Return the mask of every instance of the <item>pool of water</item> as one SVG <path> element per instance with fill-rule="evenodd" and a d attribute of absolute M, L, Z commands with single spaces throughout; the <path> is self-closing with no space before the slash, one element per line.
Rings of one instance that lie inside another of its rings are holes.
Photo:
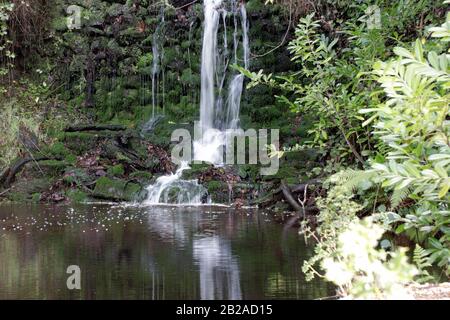
<path fill-rule="evenodd" d="M 99 204 L 74 206 L 12 205 L 0 205 L 0 299 L 237 299 L 313 299 L 333 295 L 332 287 L 321 281 L 306 282 L 301 270 L 303 260 L 312 254 L 312 248 L 307 246 L 296 229 L 285 229 L 271 220 L 270 215 L 256 210 L 234 210 L 217 207 L 145 207 Z M 81 290 L 69 290 L 67 286 L 67 268 L 72 265 L 79 266 Z"/>

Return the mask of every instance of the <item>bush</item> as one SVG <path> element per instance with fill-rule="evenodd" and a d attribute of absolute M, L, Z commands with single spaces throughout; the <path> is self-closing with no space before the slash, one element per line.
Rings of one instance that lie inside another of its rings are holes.
<path fill-rule="evenodd" d="M 390 206 L 392 213 L 386 216 L 397 233 L 406 233 L 410 238 L 424 246 L 431 255 L 431 261 L 435 262 L 450 275 L 450 213 L 448 206 L 450 199 L 449 191 L 450 185 L 450 124 L 449 120 L 450 90 L 450 75 L 449 71 L 450 59 L 446 45 L 450 38 L 450 13 L 446 23 L 439 27 L 430 29 L 432 37 L 440 40 L 429 43 L 418 39 L 411 50 L 400 47 L 394 49 L 397 59 L 387 62 L 378 62 L 375 66 L 375 74 L 387 97 L 383 103 L 372 109 L 360 110 L 364 113 L 374 113 L 365 123 L 374 122 L 375 133 L 385 145 L 386 153 L 376 158 L 367 173 L 372 175 L 374 181 L 381 184 L 385 191 L 391 195 Z M 427 46 L 434 49 L 426 50 Z"/>

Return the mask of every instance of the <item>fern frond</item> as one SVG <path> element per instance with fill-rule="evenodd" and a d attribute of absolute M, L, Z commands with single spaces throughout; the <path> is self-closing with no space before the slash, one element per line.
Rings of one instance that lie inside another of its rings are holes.
<path fill-rule="evenodd" d="M 353 191 L 357 189 L 364 182 L 370 181 L 374 176 L 376 172 L 370 171 L 357 170 L 353 170 L 349 169 L 351 170 L 346 170 L 342 176 L 342 186 L 346 189 L 350 191 Z"/>
<path fill-rule="evenodd" d="M 390 198 L 391 205 L 391 209 L 394 209 L 398 207 L 403 201 L 409 197 L 413 191 L 413 187 L 411 186 L 407 186 L 407 187 L 400 189 L 395 189 L 392 194 Z"/>
<path fill-rule="evenodd" d="M 435 279 L 434 278 L 426 269 L 432 266 L 430 262 L 429 253 L 419 245 L 417 243 L 413 253 L 413 261 L 414 263 L 417 267 L 419 271 L 419 275 L 417 277 L 416 281 L 419 283 L 423 283 L 428 282 Z"/>

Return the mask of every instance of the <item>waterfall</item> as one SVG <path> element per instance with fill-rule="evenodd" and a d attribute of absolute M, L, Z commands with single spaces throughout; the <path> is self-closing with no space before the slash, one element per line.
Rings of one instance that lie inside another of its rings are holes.
<path fill-rule="evenodd" d="M 147 199 L 144 203 L 145 205 L 156 204 L 190 204 L 195 205 L 202 204 L 207 196 L 207 192 L 203 186 L 199 184 L 197 180 L 185 180 L 181 179 L 182 175 L 184 171 L 190 169 L 187 162 L 182 162 L 176 173 L 160 177 L 156 180 L 155 184 L 151 185 L 147 188 L 148 195 Z"/>
<path fill-rule="evenodd" d="M 227 104 L 228 105 L 227 114 L 227 119 L 226 121 L 228 129 L 238 129 L 240 126 L 240 120 L 239 116 L 240 112 L 240 106 L 243 89 L 244 80 L 244 76 L 242 74 L 234 75 L 229 87 L 229 92 Z M 244 66 L 247 70 L 249 66 L 249 58 L 250 52 L 249 48 L 248 27 L 247 13 L 244 5 L 241 5 L 240 8 L 242 29 L 243 31 L 243 49 L 244 53 L 243 56 Z M 238 45 L 236 36 L 234 36 L 235 59 L 237 59 L 237 49 Z M 238 28 L 235 22 L 235 30 Z"/>
<path fill-rule="evenodd" d="M 165 13 L 165 5 L 163 5 L 160 12 L 160 21 L 155 30 L 152 37 L 152 63 L 151 78 L 152 112 L 151 118 L 143 125 L 141 134 L 151 132 L 161 119 L 162 115 L 157 115 L 158 99 L 157 101 L 158 91 L 159 77 L 162 70 L 162 95 L 163 99 L 162 103 L 164 112 L 164 92 L 165 88 L 164 83 L 164 68 L 161 67 L 164 56 L 164 49 L 163 45 L 164 37 Z M 144 89 L 146 89 L 146 80 L 147 76 L 145 76 L 145 80 L 140 82 Z M 146 103 L 145 92 L 142 101 L 143 106 Z"/>
<path fill-rule="evenodd" d="M 227 130 L 240 128 L 240 106 L 244 82 L 244 75 L 232 73 L 228 72 L 231 58 L 228 45 L 227 18 L 231 12 L 234 22 L 232 63 L 237 64 L 242 61 L 245 68 L 249 68 L 249 61 L 250 51 L 249 46 L 247 14 L 244 3 L 233 0 L 204 0 L 204 23 L 201 64 L 200 120 L 199 125 L 201 133 L 201 138 L 194 142 L 194 160 L 205 161 L 217 165 L 223 164 L 223 149 L 227 140 Z M 183 172 L 189 168 L 188 163 L 182 163 L 176 173 L 158 178 L 155 184 L 148 187 L 148 198 L 144 204 L 170 203 L 175 204 L 201 204 L 207 191 L 195 180 L 181 180 Z M 242 41 L 238 38 L 239 18 L 242 31 Z M 243 53 L 241 58 L 237 57 L 241 45 Z M 223 36 L 219 47 L 219 34 L 220 30 Z M 160 59 L 155 59 L 157 51 L 154 51 L 154 61 Z"/>
<path fill-rule="evenodd" d="M 202 54 L 201 69 L 201 86 L 200 109 L 200 125 L 203 130 L 213 128 L 214 116 L 215 94 L 215 78 L 217 55 L 217 37 L 219 26 L 220 13 L 218 9 L 222 5 L 222 0 L 204 0 L 204 14 L 205 18 L 204 23 L 204 28 Z"/>
<path fill-rule="evenodd" d="M 244 4 L 235 0 L 228 3 L 224 0 L 204 0 L 204 26 L 201 69 L 200 129 L 202 136 L 199 140 L 194 142 L 194 160 L 204 161 L 219 165 L 223 164 L 223 148 L 226 143 L 226 131 L 230 129 L 237 129 L 241 126 L 239 114 L 244 82 L 244 76 L 240 74 L 231 75 L 227 74 L 230 59 L 228 55 L 227 19 L 228 10 L 232 12 L 234 24 L 233 41 L 234 45 L 233 50 L 234 55 L 233 60 L 236 65 L 241 60 L 243 60 L 245 69 L 249 67 L 249 58 L 250 54 L 248 32 L 248 22 L 246 9 Z M 238 38 L 238 15 L 240 16 L 242 32 L 242 43 L 243 55 L 242 59 L 238 57 L 240 42 Z M 223 43 L 221 48 L 218 44 L 218 34 L 220 30 L 220 17 L 222 17 L 223 25 Z M 224 83 L 228 79 L 228 93 L 224 104 Z"/>
<path fill-rule="evenodd" d="M 165 21 L 165 15 L 164 4 L 161 9 L 160 18 L 160 22 L 157 27 L 153 35 L 152 48 L 153 59 L 152 70 L 152 117 L 155 117 L 155 111 L 157 104 L 157 96 L 158 92 L 157 87 L 157 82 L 159 75 L 161 67 L 163 54 L 163 47 L 162 43 L 163 39 L 163 35 L 162 31 Z"/>

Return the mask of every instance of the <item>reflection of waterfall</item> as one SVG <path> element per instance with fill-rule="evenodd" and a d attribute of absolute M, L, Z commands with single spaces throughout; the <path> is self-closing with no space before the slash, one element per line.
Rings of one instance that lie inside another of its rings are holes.
<path fill-rule="evenodd" d="M 239 267 L 236 257 L 232 256 L 230 243 L 216 236 L 193 240 L 193 251 L 194 257 L 199 265 L 201 298 L 203 300 L 223 299 L 234 300 L 241 300 L 242 296 L 240 284 Z"/>
<path fill-rule="evenodd" d="M 156 183 L 147 187 L 148 195 L 147 199 L 143 204 L 157 204 L 161 203 L 170 204 L 201 204 L 204 199 L 206 192 L 203 186 L 199 184 L 197 180 L 182 180 L 181 177 L 184 171 L 190 168 L 186 162 L 183 162 L 180 166 L 176 173 L 160 177 L 156 181 Z"/>
<path fill-rule="evenodd" d="M 147 222 L 150 234 L 158 234 L 159 238 L 169 243 L 175 248 L 183 248 L 187 249 L 192 247 L 192 255 L 196 265 L 198 265 L 200 284 L 200 298 L 208 300 L 213 299 L 224 299 L 237 300 L 242 299 L 242 295 L 240 281 L 240 270 L 237 256 L 232 255 L 231 243 L 228 239 L 218 235 L 212 236 L 198 236 L 205 234 L 204 230 L 215 229 L 215 224 L 218 220 L 211 215 L 206 215 L 197 209 L 163 208 L 156 208 L 147 215 Z M 215 213 L 219 215 L 227 214 L 225 212 L 220 210 Z"/>
<path fill-rule="evenodd" d="M 238 49 L 239 49 L 237 16 L 240 15 L 242 30 L 242 43 L 244 67 L 248 69 L 249 55 L 248 22 L 245 5 L 234 0 L 227 4 L 225 0 L 204 0 L 204 26 L 201 71 L 200 127 L 202 131 L 202 138 L 194 143 L 194 159 L 211 162 L 215 164 L 222 164 L 222 151 L 226 140 L 224 132 L 228 129 L 235 129 L 239 127 L 239 113 L 244 79 L 243 75 L 234 75 L 230 80 L 226 73 L 230 60 L 228 56 L 228 40 L 226 28 L 227 9 L 233 14 L 235 28 L 233 33 L 234 51 L 234 63 L 238 63 Z M 218 41 L 218 34 L 220 29 L 220 17 L 222 17 L 223 31 L 223 44 L 219 48 Z M 228 77 L 228 96 L 224 105 L 223 91 L 224 83 Z"/>

